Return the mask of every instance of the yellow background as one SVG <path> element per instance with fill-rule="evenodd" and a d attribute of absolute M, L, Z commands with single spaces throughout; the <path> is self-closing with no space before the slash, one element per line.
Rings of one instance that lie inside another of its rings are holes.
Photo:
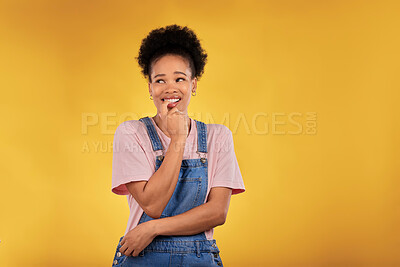
<path fill-rule="evenodd" d="M 112 143 L 114 130 L 120 122 L 156 112 L 149 96 L 146 83 L 135 60 L 141 41 L 151 29 L 175 23 L 188 26 L 196 32 L 209 56 L 204 75 L 198 84 L 198 92 L 188 107 L 192 117 L 226 124 L 233 132 L 236 153 L 247 192 L 232 197 L 227 222 L 214 230 L 224 266 L 400 266 L 399 121 L 399 1 L 391 1 L 59 1 L 1 1 L 0 16 L 1 133 L 0 266 L 111 266 L 118 239 L 124 232 L 129 213 L 126 197 L 111 193 Z M 316 113 L 316 133 L 306 133 L 307 111 Z M 90 125 L 85 126 L 84 116 L 89 116 Z"/>

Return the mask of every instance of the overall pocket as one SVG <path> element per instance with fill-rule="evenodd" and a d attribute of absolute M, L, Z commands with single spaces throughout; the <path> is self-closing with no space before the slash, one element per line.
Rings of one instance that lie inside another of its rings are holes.
<path fill-rule="evenodd" d="M 198 202 L 202 187 L 202 182 L 203 178 L 199 177 L 180 177 L 175 188 L 174 192 L 162 214 L 162 217 L 174 216 L 185 212 L 195 207 Z"/>

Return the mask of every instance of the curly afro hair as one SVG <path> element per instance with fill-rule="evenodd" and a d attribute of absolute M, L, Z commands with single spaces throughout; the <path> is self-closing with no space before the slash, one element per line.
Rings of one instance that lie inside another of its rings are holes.
<path fill-rule="evenodd" d="M 199 80 L 204 72 L 204 67 L 207 61 L 207 54 L 200 44 L 199 40 L 194 32 L 186 26 L 183 27 L 175 24 L 169 25 L 163 28 L 158 28 L 153 30 L 143 39 L 140 47 L 138 56 L 135 58 L 142 70 L 142 74 L 151 82 L 151 67 L 154 62 L 163 56 L 169 54 L 178 55 L 188 60 L 192 75 L 192 80 L 195 76 Z"/>

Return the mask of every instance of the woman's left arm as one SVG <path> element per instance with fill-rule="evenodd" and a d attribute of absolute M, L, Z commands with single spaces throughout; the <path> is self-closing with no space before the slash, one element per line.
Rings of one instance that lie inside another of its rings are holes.
<path fill-rule="evenodd" d="M 175 216 L 151 220 L 140 224 L 126 234 L 121 241 L 121 245 L 120 252 L 128 256 L 129 255 L 136 256 L 158 235 L 193 235 L 210 229 L 219 225 L 224 224 L 227 216 L 232 190 L 231 188 L 221 187 L 214 187 L 210 189 L 207 202 L 183 213 Z"/>
<path fill-rule="evenodd" d="M 207 202 L 179 215 L 154 220 L 154 227 L 156 235 L 191 235 L 199 233 L 220 225 L 224 224 L 227 216 L 230 200 L 232 189 L 224 187 L 213 187 L 210 191 Z"/>

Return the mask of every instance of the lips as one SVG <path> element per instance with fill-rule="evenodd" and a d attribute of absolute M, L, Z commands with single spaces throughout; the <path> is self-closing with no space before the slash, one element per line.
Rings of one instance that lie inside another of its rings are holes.
<path fill-rule="evenodd" d="M 180 102 L 181 98 L 177 97 L 171 97 L 167 98 L 163 98 L 162 101 L 167 101 L 169 102 L 167 106 L 167 107 L 171 108 L 174 107 Z"/>

